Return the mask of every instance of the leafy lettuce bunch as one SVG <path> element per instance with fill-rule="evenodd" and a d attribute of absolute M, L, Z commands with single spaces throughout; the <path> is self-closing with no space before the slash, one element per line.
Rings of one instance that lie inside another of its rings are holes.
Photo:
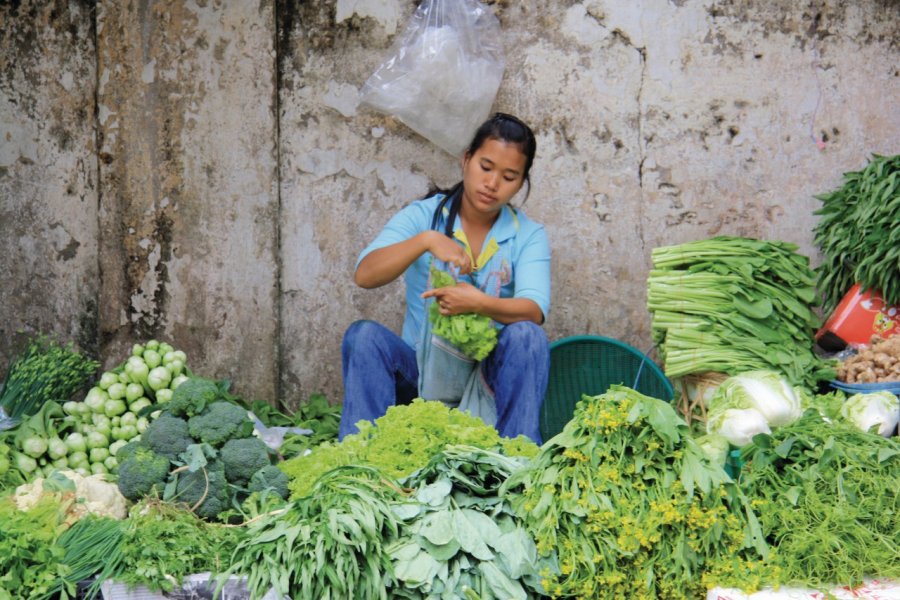
<path fill-rule="evenodd" d="M 475 360 L 480 361 L 487 357 L 497 344 L 497 330 L 492 321 L 489 317 L 473 313 L 469 313 L 447 316 L 440 313 L 437 302 L 432 302 L 429 311 L 429 317 L 432 327 L 432 332 L 450 342 L 467 356 Z M 455 282 L 450 274 L 440 270 L 432 264 L 431 271 L 432 288 L 437 288 L 453 286 Z"/>

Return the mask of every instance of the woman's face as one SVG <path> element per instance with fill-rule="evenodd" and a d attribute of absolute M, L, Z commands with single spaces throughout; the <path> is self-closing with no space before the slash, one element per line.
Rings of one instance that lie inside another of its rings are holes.
<path fill-rule="evenodd" d="M 495 216 L 513 197 L 521 188 L 524 182 L 524 169 L 527 159 L 518 145 L 495 139 L 487 139 L 476 152 L 463 158 L 463 178 L 464 190 L 462 211 L 472 215 Z"/>

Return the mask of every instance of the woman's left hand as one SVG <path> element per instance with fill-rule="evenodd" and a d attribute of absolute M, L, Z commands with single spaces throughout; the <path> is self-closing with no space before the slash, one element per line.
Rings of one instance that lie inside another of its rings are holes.
<path fill-rule="evenodd" d="M 434 297 L 441 314 L 447 316 L 468 313 L 478 313 L 481 306 L 481 300 L 485 293 L 469 283 L 461 282 L 454 286 L 450 286 L 431 289 L 422 294 L 422 298 Z"/>

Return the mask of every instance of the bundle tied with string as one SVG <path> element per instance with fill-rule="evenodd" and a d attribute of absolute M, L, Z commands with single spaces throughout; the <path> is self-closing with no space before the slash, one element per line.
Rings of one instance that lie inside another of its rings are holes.
<path fill-rule="evenodd" d="M 691 425 L 696 422 L 705 423 L 708 404 L 719 385 L 729 377 L 725 373 L 709 372 L 691 373 L 679 378 L 676 382 L 678 397 L 677 407 L 687 424 Z"/>

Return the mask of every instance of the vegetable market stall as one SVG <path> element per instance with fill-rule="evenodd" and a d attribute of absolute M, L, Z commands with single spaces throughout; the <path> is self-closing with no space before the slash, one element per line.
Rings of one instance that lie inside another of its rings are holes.
<path fill-rule="evenodd" d="M 717 374 L 697 402 L 667 403 L 621 385 L 579 399 L 570 422 L 540 447 L 523 438 L 505 439 L 477 417 L 422 399 L 397 407 L 339 443 L 336 438 L 339 409 L 316 394 L 293 416 L 231 394 L 227 382 L 208 380 L 188 367 L 188 357 L 163 341 L 140 342 L 114 369 L 97 374 L 98 362 L 45 340 L 35 342 L 7 371 L 0 447 L 0 599 L 110 598 L 134 600 L 200 594 L 257 599 L 295 597 L 383 599 L 716 598 L 844 597 L 896 598 L 900 564 L 896 522 L 900 509 L 900 451 L 893 337 L 827 357 L 814 348 L 821 288 L 836 281 L 814 272 L 792 244 L 723 236 L 655 249 L 648 279 L 648 307 L 666 375 L 676 380 L 700 374 Z M 880 203 L 889 184 L 870 181 L 896 174 L 897 163 L 887 159 L 861 176 Z M 475 348 L 487 347 L 490 323 L 440 324 L 448 331 L 464 331 Z M 885 297 L 894 298 L 894 278 L 879 276 L 861 284 L 885 286 Z M 883 263 L 862 259 L 853 279 L 869 274 Z M 85 487 L 85 479 L 104 484 L 103 493 Z"/>

